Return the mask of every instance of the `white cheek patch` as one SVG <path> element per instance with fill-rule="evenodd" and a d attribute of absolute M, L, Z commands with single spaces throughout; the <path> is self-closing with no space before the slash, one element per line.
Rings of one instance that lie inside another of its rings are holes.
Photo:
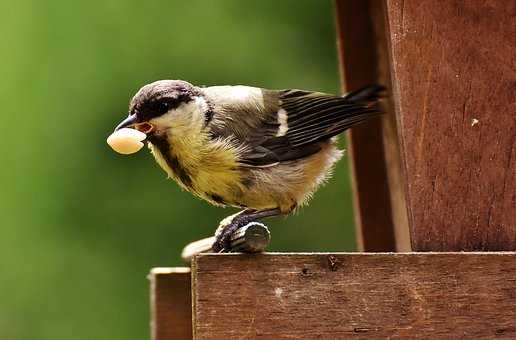
<path fill-rule="evenodd" d="M 195 96 L 191 102 L 183 104 L 176 108 L 171 110 L 164 114 L 151 120 L 150 123 L 154 125 L 157 130 L 177 129 L 181 130 L 185 129 L 185 131 L 199 129 L 204 125 L 204 114 L 210 109 L 205 99 L 199 96 Z M 176 133 L 180 133 L 180 131 L 175 131 Z"/>
<path fill-rule="evenodd" d="M 148 122 L 155 126 L 157 130 L 163 130 L 163 128 L 169 127 L 174 123 L 175 109 L 173 109 L 162 115 L 158 117 L 152 119 Z"/>
<path fill-rule="evenodd" d="M 289 129 L 287 119 L 287 113 L 284 109 L 280 109 L 277 113 L 277 119 L 279 126 L 278 133 L 277 131 L 276 137 L 280 137 L 286 135 Z"/>

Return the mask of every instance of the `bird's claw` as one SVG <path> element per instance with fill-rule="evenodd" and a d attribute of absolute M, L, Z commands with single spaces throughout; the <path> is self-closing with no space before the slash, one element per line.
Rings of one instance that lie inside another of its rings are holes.
<path fill-rule="evenodd" d="M 219 253 L 230 252 L 231 248 L 231 239 L 233 234 L 239 229 L 243 227 L 249 222 L 244 219 L 235 218 L 228 224 L 218 229 L 215 236 L 216 239 L 212 246 L 213 252 Z"/>

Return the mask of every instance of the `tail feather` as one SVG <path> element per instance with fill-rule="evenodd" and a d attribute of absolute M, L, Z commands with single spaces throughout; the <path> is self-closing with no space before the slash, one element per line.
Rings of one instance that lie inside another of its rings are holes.
<path fill-rule="evenodd" d="M 345 99 L 356 102 L 366 102 L 375 101 L 381 97 L 383 93 L 386 89 L 383 85 L 374 84 L 373 85 L 369 85 L 348 93 L 344 95 Z"/>

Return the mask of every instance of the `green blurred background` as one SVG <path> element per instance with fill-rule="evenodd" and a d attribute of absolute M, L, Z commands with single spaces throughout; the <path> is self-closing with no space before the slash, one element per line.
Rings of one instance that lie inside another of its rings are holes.
<path fill-rule="evenodd" d="M 181 191 L 156 165 L 147 151 L 129 157 L 116 154 L 105 144 L 105 138 L 127 111 L 128 101 L 140 86 L 158 79 L 184 79 L 196 84 L 247 84 L 273 88 L 293 87 L 339 93 L 338 74 L 332 5 L 330 1 L 271 0 L 251 1 L 147 1 L 109 0 L 105 1 L 22 0 L 14 2 L 3 1 L 0 6 L 1 49 L 0 84 L 3 136 L 0 149 L 2 158 L 0 208 L 0 339 L 148 339 L 148 283 L 145 277 L 151 267 L 181 265 L 179 254 L 186 243 L 212 234 L 219 220 L 233 211 L 213 207 Z M 345 158 L 339 165 L 331 182 L 317 193 L 311 205 L 296 216 L 268 222 L 274 236 L 270 251 L 350 251 L 355 247 L 347 163 Z"/>

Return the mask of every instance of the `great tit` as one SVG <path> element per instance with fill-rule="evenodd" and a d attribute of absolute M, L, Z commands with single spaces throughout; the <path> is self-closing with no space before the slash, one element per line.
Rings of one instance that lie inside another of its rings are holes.
<path fill-rule="evenodd" d="M 223 220 L 216 232 L 216 241 L 212 248 L 216 252 L 228 250 L 231 234 L 248 223 L 266 217 L 290 214 L 309 200 L 318 187 L 328 179 L 335 164 L 344 154 L 336 147 L 336 136 L 345 130 L 380 114 L 381 110 L 378 103 L 383 87 L 378 85 L 368 86 L 343 96 L 294 89 L 272 90 L 247 86 L 222 86 L 198 87 L 181 80 L 160 80 L 142 87 L 131 100 L 128 117 L 119 124 L 115 130 L 131 127 L 147 134 L 147 143 L 158 164 L 184 189 L 216 206 L 233 206 L 244 210 Z"/>

